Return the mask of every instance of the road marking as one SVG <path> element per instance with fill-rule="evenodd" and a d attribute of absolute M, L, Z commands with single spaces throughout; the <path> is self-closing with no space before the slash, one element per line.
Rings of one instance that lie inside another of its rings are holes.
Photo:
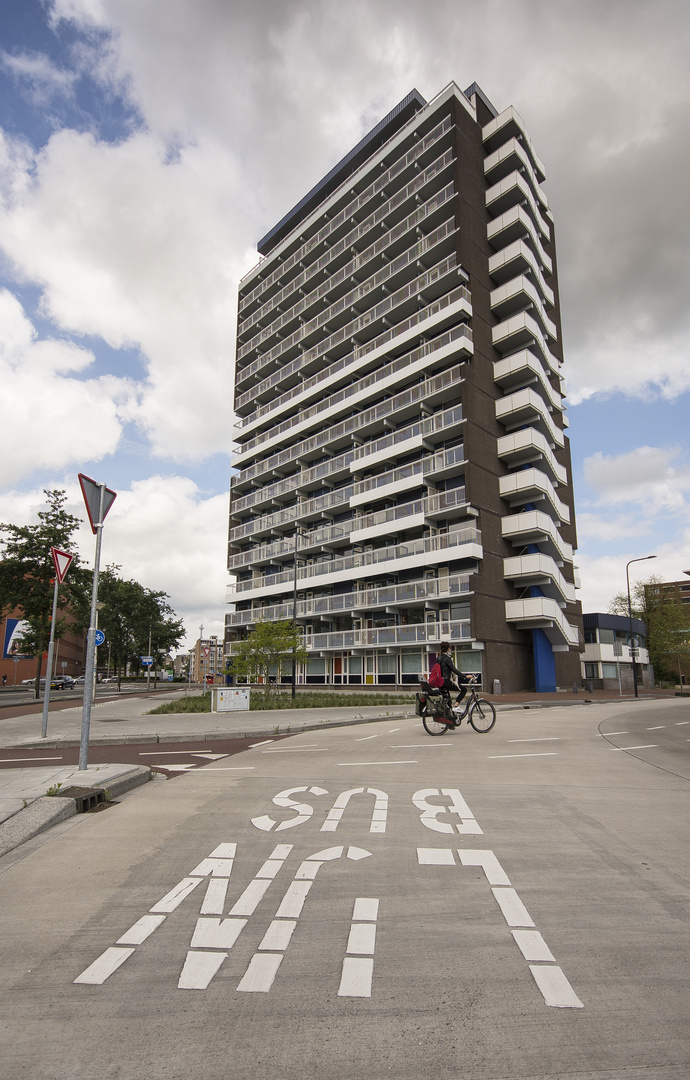
<path fill-rule="evenodd" d="M 500 907 L 506 921 L 510 927 L 534 927 L 534 923 L 514 888 L 492 887 L 492 892 Z"/>
<path fill-rule="evenodd" d="M 482 835 L 482 830 L 476 821 L 472 812 L 458 789 L 420 789 L 413 794 L 412 799 L 414 805 L 421 811 L 420 819 L 423 825 L 433 831 L 452 834 L 454 830 L 452 824 L 436 820 L 439 814 L 456 814 L 460 819 L 460 824 L 456 825 L 457 831 L 462 834 Z M 428 797 L 438 797 L 442 795 L 450 799 L 450 806 L 428 803 Z"/>
<path fill-rule="evenodd" d="M 675 722 L 675 726 L 682 726 L 686 725 L 690 723 L 690 721 L 684 721 L 682 722 Z"/>
<path fill-rule="evenodd" d="M 206 894 L 201 906 L 200 915 L 222 915 L 225 907 L 228 885 L 229 883 L 228 878 L 211 878 L 208 884 Z"/>
<path fill-rule="evenodd" d="M 308 820 L 314 814 L 314 809 L 310 804 L 300 803 L 290 797 L 294 794 L 308 791 L 318 796 L 328 794 L 327 790 L 316 786 L 309 787 L 303 786 L 298 786 L 279 792 L 272 800 L 274 804 L 280 807 L 293 809 L 297 813 L 295 817 L 277 824 L 275 820 L 266 815 L 250 819 L 251 823 L 257 828 L 263 831 L 269 831 L 276 825 L 276 832 L 285 830 L 299 825 Z"/>
<path fill-rule="evenodd" d="M 42 757 L 22 758 L 0 759 L 0 762 L 5 763 L 31 761 L 62 760 L 63 755 L 57 755 L 59 756 Z"/>
<path fill-rule="evenodd" d="M 250 744 L 250 748 L 254 748 L 270 744 L 274 741 L 273 739 L 269 739 L 255 744 Z"/>
<path fill-rule="evenodd" d="M 556 961 L 542 936 L 537 930 L 528 930 L 512 929 L 511 933 L 524 957 L 528 961 Z"/>
<path fill-rule="evenodd" d="M 376 921 L 378 916 L 379 900 L 375 898 L 357 898 L 354 903 L 352 921 L 342 969 L 340 985 L 338 991 L 338 996 L 357 997 L 371 997 L 376 933 Z"/>
<path fill-rule="evenodd" d="M 560 967 L 536 965 L 530 964 L 529 967 L 537 985 L 542 994 L 547 1005 L 555 1007 L 568 1008 L 584 1008 L 583 1004 L 576 995 Z"/>
<path fill-rule="evenodd" d="M 560 741 L 560 737 L 542 737 L 538 738 L 520 739 L 515 739 L 507 740 L 508 743 L 526 743 L 530 742 L 553 741 Z"/>
<path fill-rule="evenodd" d="M 533 929 L 511 929 L 511 933 L 523 956 L 528 961 L 542 961 L 535 966 L 530 964 L 530 970 L 547 1006 L 567 1008 L 583 1008 L 583 1004 L 577 997 L 561 968 L 555 965 L 555 959 L 539 932 Z M 524 905 L 513 888 L 502 887 L 510 884 L 509 879 L 492 851 L 457 849 L 461 865 L 481 865 L 490 885 L 499 885 L 491 890 L 499 905 L 509 927 L 535 927 Z M 418 865 L 456 865 L 452 849 L 439 849 L 417 848 Z"/>
<path fill-rule="evenodd" d="M 297 924 L 297 920 L 275 919 L 270 925 L 258 947 L 259 950 L 276 951 L 284 951 L 288 946 L 295 928 Z"/>
<path fill-rule="evenodd" d="M 169 771 L 186 771 L 198 768 L 197 763 L 181 764 L 177 764 L 161 763 L 159 762 L 152 765 L 153 768 L 163 769 Z"/>
<path fill-rule="evenodd" d="M 116 944 L 121 945 L 137 945 L 143 943 L 166 918 L 166 915 L 146 915 L 141 918 L 131 927 L 117 940 Z"/>
<path fill-rule="evenodd" d="M 279 749 L 263 750 L 261 754 L 299 753 L 320 752 L 325 752 L 326 748 L 299 748 L 295 749 Z"/>
<path fill-rule="evenodd" d="M 175 910 L 182 902 L 199 884 L 202 879 L 198 878 L 186 877 L 155 905 L 148 910 L 153 913 L 158 912 L 169 913 Z"/>
<path fill-rule="evenodd" d="M 421 748 L 425 749 L 438 748 L 442 748 L 443 744 L 439 743 L 435 744 L 430 744 L 427 742 L 424 744 L 391 744 L 390 748 Z"/>
<path fill-rule="evenodd" d="M 666 725 L 659 725 L 661 726 L 649 727 L 645 730 L 659 730 L 664 729 Z"/>
<path fill-rule="evenodd" d="M 135 952 L 135 948 L 120 948 L 112 947 L 107 950 L 83 972 L 75 979 L 73 983 L 82 984 L 100 985 L 115 971 Z"/>
<path fill-rule="evenodd" d="M 659 744 L 644 744 L 646 745 L 641 745 L 626 747 L 611 747 L 608 749 L 615 751 L 624 751 L 656 747 Z"/>
<path fill-rule="evenodd" d="M 398 731 L 402 729 L 398 728 L 394 728 L 396 729 L 388 729 L 390 730 L 386 733 L 390 734 L 398 732 Z"/>
<path fill-rule="evenodd" d="M 231 949 L 237 940 L 242 930 L 246 925 L 248 920 L 240 918 L 222 918 L 207 917 L 198 919 L 191 941 L 190 948 Z"/>
<path fill-rule="evenodd" d="M 241 992 L 266 992 L 270 991 L 279 967 L 283 959 L 283 954 L 263 953 L 257 953 L 252 958 L 246 971 L 236 989 Z"/>
<path fill-rule="evenodd" d="M 338 996 L 357 997 L 371 997 L 371 992 L 373 976 L 373 958 L 359 957 L 344 957 L 340 986 L 338 990 Z"/>
<path fill-rule="evenodd" d="M 525 754 L 499 755 L 489 755 L 488 758 L 491 759 L 514 758 L 521 758 L 541 756 L 559 756 L 557 752 L 541 752 L 543 753 Z"/>
<path fill-rule="evenodd" d="M 198 774 L 201 775 L 215 771 L 255 771 L 256 767 L 216 767 L 212 768 L 204 767 L 197 770 Z"/>
<path fill-rule="evenodd" d="M 208 750 L 200 751 L 182 750 L 172 751 L 158 749 L 156 752 L 139 752 L 139 756 L 162 756 L 182 755 L 186 754 L 192 756 L 203 754 L 209 752 Z M 226 755 L 217 755 L 220 756 L 228 756 Z"/>
<path fill-rule="evenodd" d="M 321 827 L 321 831 L 335 832 L 337 827 L 352 796 L 365 793 L 365 788 L 361 787 L 345 791 L 338 796 L 325 821 Z M 379 789 L 367 788 L 366 793 L 376 796 L 370 826 L 369 832 L 383 833 L 386 831 L 386 825 L 388 810 L 388 795 Z"/>
<path fill-rule="evenodd" d="M 630 732 L 628 731 L 617 731 L 619 732 L 600 733 L 604 738 L 611 736 L 624 734 L 628 734 Z"/>
<path fill-rule="evenodd" d="M 363 737 L 353 740 L 356 741 L 366 741 L 379 737 L 380 733 L 376 733 L 376 734 L 365 737 Z"/>
<path fill-rule="evenodd" d="M 415 760 L 404 760 L 402 761 L 367 761 L 353 762 L 337 763 L 338 767 L 359 766 L 372 766 L 391 765 L 414 764 L 419 763 Z"/>
<path fill-rule="evenodd" d="M 224 961 L 227 957 L 227 952 L 198 952 L 188 951 L 178 983 L 178 989 L 206 989 Z"/>

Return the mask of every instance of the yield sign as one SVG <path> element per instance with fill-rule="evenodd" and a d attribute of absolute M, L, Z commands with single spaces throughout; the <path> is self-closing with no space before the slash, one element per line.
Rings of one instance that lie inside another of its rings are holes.
<path fill-rule="evenodd" d="M 78 476 L 93 534 L 97 533 L 97 526 L 102 525 L 109 510 L 116 497 L 116 493 L 103 485 L 99 484 L 80 472 Z M 102 520 L 100 516 L 101 486 L 104 491 Z"/>
<path fill-rule="evenodd" d="M 73 555 L 53 547 L 50 548 L 55 567 L 58 584 L 62 583 L 73 559 Z"/>

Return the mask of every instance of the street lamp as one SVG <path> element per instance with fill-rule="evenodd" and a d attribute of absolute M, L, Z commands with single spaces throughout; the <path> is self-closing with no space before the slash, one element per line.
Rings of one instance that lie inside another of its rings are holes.
<path fill-rule="evenodd" d="M 638 697 L 638 691 L 636 665 L 636 649 L 634 644 L 632 620 L 632 613 L 630 589 L 629 574 L 629 567 L 632 563 L 649 560 L 658 557 L 655 555 L 650 555 L 645 557 L 640 557 L 629 561 L 626 565 L 626 572 L 627 594 L 629 619 L 630 641 L 630 649 L 632 664 L 634 695 Z"/>
<path fill-rule="evenodd" d="M 298 547 L 300 535 L 300 529 L 296 523 L 295 532 L 293 570 L 293 600 L 292 611 L 293 631 L 296 635 L 297 627 L 296 619 L 297 617 L 297 581 L 298 559 Z M 294 640 L 292 652 L 292 673 L 291 696 L 294 701 L 296 694 L 296 639 Z"/>

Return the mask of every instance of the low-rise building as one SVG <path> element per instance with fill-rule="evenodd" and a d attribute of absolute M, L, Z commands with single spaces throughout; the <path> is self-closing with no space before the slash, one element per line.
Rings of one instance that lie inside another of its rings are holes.
<path fill-rule="evenodd" d="M 191 681 L 196 682 L 203 682 L 208 675 L 220 675 L 224 667 L 223 644 L 215 634 L 205 639 L 201 638 L 197 640 L 190 654 L 191 670 Z"/>
<path fill-rule="evenodd" d="M 583 622 L 585 649 L 582 655 L 582 676 L 589 689 L 619 690 L 621 694 L 634 692 L 632 652 L 634 648 L 636 655 L 638 687 L 650 688 L 654 687 L 654 677 L 647 646 L 645 623 L 641 620 L 618 615 L 598 613 L 583 613 Z"/>

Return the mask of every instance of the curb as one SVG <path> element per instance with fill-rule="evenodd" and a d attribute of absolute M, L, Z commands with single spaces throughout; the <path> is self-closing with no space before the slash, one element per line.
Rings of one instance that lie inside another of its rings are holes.
<path fill-rule="evenodd" d="M 17 847 L 58 823 L 76 815 L 76 799 L 59 795 L 40 797 L 0 824 L 0 858 Z M 108 791 L 114 798 L 151 780 L 151 769 L 146 766 L 133 766 L 127 772 L 106 782 Z"/>

